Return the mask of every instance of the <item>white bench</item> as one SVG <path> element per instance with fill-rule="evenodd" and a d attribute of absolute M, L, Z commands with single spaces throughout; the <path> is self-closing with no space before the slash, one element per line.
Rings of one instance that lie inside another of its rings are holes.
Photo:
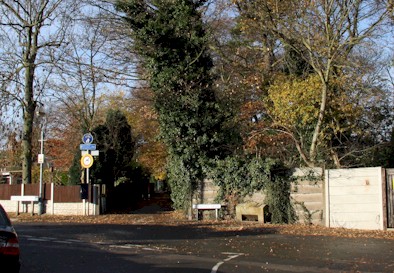
<path fill-rule="evenodd" d="M 32 215 L 34 215 L 34 202 L 38 202 L 39 200 L 39 196 L 25 195 L 21 196 L 11 196 L 11 200 L 13 201 L 17 201 L 17 207 L 16 214 L 19 215 L 19 203 L 22 202 L 31 202 L 32 207 L 31 212 Z"/>
<path fill-rule="evenodd" d="M 196 210 L 196 218 L 198 221 L 198 211 L 201 210 L 215 210 L 216 220 L 218 219 L 218 213 L 220 208 L 221 210 L 222 205 L 220 204 L 194 204 L 193 203 L 192 208 Z"/>

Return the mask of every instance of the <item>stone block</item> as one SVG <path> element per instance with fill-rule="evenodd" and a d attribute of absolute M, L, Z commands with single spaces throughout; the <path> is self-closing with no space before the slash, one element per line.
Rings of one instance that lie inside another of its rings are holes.
<path fill-rule="evenodd" d="M 236 205 L 236 219 L 239 221 L 257 221 L 263 223 L 270 222 L 271 219 L 268 205 L 260 203 L 250 202 L 246 203 L 244 203 Z"/>

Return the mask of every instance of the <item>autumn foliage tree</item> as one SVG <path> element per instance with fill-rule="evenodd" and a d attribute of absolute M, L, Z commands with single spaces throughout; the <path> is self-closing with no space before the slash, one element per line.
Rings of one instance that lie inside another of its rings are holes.
<path fill-rule="evenodd" d="M 158 116 L 154 108 L 154 93 L 149 87 L 142 87 L 133 91 L 132 97 L 129 101 L 130 112 L 129 113 L 130 117 L 129 120 L 135 134 L 136 140 L 136 153 L 135 158 L 137 162 L 149 170 L 153 177 L 157 180 L 165 180 L 166 176 L 166 171 L 165 167 L 166 165 L 167 151 L 164 144 L 159 137 L 160 132 Z"/>
<path fill-rule="evenodd" d="M 248 38 L 238 52 L 259 52 L 263 57 L 259 66 L 252 62 L 253 68 L 261 71 L 241 80 L 249 82 L 251 95 L 260 89 L 260 97 L 271 101 L 263 100 L 260 110 L 255 112 L 258 122 L 264 127 L 257 127 L 263 137 L 276 132 L 289 137 L 295 145 L 303 164 L 314 167 L 320 160 L 332 162 L 338 167 L 345 154 L 353 153 L 342 149 L 347 145 L 342 142 L 355 132 L 348 124 L 359 118 L 357 103 L 353 98 L 357 97 L 380 96 L 367 87 L 365 80 L 366 71 L 361 51 L 368 52 L 367 45 L 371 44 L 375 36 L 382 28 L 389 15 L 388 4 L 384 1 L 357 0 L 351 1 L 334 0 L 330 1 L 271 1 L 267 0 L 251 1 L 233 1 L 239 13 L 237 29 L 244 37 Z M 289 94 L 309 95 L 303 94 L 303 90 L 313 90 L 314 95 L 294 112 L 287 112 L 288 118 L 283 119 L 285 112 L 280 109 L 294 108 L 294 96 Z M 301 77 L 292 83 L 292 77 L 283 82 L 282 73 Z M 292 116 L 300 111 L 304 111 L 303 118 L 295 120 Z M 301 86 L 309 83 L 312 78 L 319 81 L 307 88 Z M 301 128 L 305 132 L 293 131 L 296 127 Z M 349 107 L 353 107 L 355 111 L 349 111 Z M 294 124 L 289 126 L 290 118 Z M 282 102 L 281 107 L 274 107 Z M 268 113 L 271 119 L 267 119 Z M 253 130 L 255 136 L 257 131 Z"/>

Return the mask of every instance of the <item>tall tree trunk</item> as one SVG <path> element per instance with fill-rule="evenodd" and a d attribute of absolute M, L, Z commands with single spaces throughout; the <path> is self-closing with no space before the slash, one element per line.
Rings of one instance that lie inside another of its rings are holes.
<path fill-rule="evenodd" d="M 25 87 L 25 97 L 24 95 L 25 103 L 25 107 L 23 115 L 24 122 L 23 129 L 22 145 L 23 149 L 22 178 L 23 184 L 30 184 L 32 181 L 31 168 L 32 170 L 32 139 L 33 127 L 34 113 L 36 105 L 33 96 L 33 83 L 34 71 L 32 71 L 31 65 L 26 68 L 25 76 L 27 85 Z"/>
<path fill-rule="evenodd" d="M 35 61 L 37 54 L 37 34 L 30 33 L 28 42 L 29 46 L 28 46 L 24 56 L 25 66 L 25 84 L 24 97 L 23 130 L 22 145 L 23 149 L 22 160 L 22 181 L 24 184 L 28 184 L 32 183 L 32 173 L 31 175 L 32 167 L 32 141 L 33 127 L 34 115 L 36 107 L 36 102 L 34 99 L 34 85 L 35 65 Z"/>

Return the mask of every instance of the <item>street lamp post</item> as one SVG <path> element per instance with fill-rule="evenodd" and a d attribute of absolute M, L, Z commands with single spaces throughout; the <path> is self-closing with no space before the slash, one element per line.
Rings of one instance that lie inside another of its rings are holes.
<path fill-rule="evenodd" d="M 39 187 L 39 202 L 38 215 L 42 215 L 44 210 L 43 207 L 44 207 L 43 196 L 43 174 L 44 154 L 44 123 L 45 113 L 42 107 L 37 108 L 37 114 L 40 120 L 40 125 L 41 129 L 40 136 L 40 153 L 38 156 L 38 162 L 40 165 Z"/>

